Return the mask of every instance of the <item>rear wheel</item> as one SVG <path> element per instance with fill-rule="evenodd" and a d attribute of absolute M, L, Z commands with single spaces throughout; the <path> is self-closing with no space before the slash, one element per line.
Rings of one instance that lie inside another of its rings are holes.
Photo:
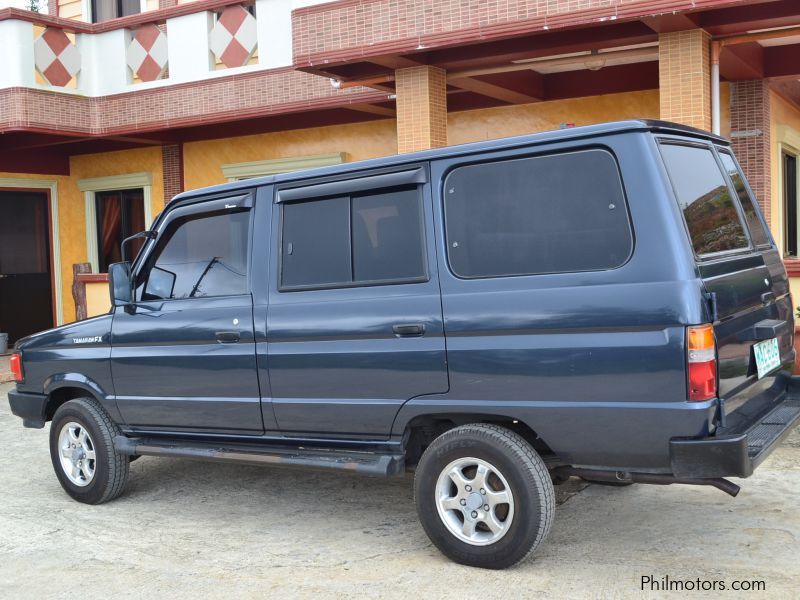
<path fill-rule="evenodd" d="M 415 478 L 415 501 L 420 521 L 431 540 L 446 556 L 459 563 L 485 568 L 499 569 L 512 566 L 528 557 L 543 541 L 550 529 L 554 515 L 555 499 L 551 478 L 542 460 L 531 446 L 516 433 L 496 425 L 474 424 L 455 428 L 438 437 L 426 450 L 417 467 Z"/>
<path fill-rule="evenodd" d="M 122 493 L 129 474 L 129 461 L 127 456 L 117 454 L 113 445 L 114 436 L 120 435 L 119 428 L 109 417 L 100 404 L 92 398 L 78 398 L 65 403 L 55 413 L 50 430 L 50 448 L 51 460 L 58 479 L 65 491 L 75 500 L 90 504 L 99 504 L 114 499 Z"/>

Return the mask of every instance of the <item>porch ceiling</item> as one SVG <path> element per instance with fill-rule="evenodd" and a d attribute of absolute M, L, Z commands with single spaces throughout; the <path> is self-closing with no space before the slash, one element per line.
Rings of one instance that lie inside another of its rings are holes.
<path fill-rule="evenodd" d="M 511 37 L 487 40 L 474 35 L 468 41 L 448 46 L 379 55 L 368 47 L 359 49 L 360 55 L 351 59 L 331 60 L 311 65 L 298 62 L 298 69 L 346 82 L 353 82 L 390 76 L 395 69 L 419 65 L 434 65 L 448 71 L 448 107 L 451 111 L 571 97 L 658 88 L 657 48 L 653 56 L 609 61 L 598 71 L 589 70 L 590 58 L 587 53 L 656 45 L 660 33 L 696 28 L 703 28 L 714 36 L 735 34 L 800 24 L 800 10 L 796 0 L 757 0 L 721 8 L 707 8 L 633 19 L 598 22 L 551 31 L 536 30 Z M 736 80 L 792 77 L 800 73 L 800 45 L 790 39 L 787 43 L 750 44 L 726 47 L 721 56 L 721 75 L 724 80 Z M 574 57 L 574 65 L 537 68 L 536 60 L 565 55 Z M 373 87 L 391 92 L 394 83 L 386 82 Z M 514 65 L 531 60 L 529 69 L 519 72 Z M 473 73 L 469 77 L 454 79 L 454 74 L 467 70 Z M 505 74 L 495 72 L 505 67 L 516 70 Z M 493 74 L 480 74 L 480 70 L 493 71 Z M 320 11 L 331 5 L 319 5 Z"/>

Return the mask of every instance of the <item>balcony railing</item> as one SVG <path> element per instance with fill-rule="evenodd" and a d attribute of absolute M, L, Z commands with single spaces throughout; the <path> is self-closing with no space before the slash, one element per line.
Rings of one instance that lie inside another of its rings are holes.
<path fill-rule="evenodd" d="M 292 62 L 291 4 L 269 0 L 199 0 L 193 2 L 93 24 L 10 8 L 0 10 L 0 48 L 4 64 L 0 71 L 0 88 L 19 87 L 51 89 L 88 96 L 102 96 L 256 70 L 290 66 Z"/>

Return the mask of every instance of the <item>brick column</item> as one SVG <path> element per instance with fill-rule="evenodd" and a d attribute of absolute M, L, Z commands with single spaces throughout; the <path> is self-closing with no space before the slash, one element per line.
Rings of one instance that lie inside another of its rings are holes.
<path fill-rule="evenodd" d="M 710 35 L 702 29 L 691 30 L 661 34 L 659 38 L 659 63 L 660 115 L 662 119 L 676 122 L 706 130 L 711 130 L 710 67 Z"/>
<path fill-rule="evenodd" d="M 183 151 L 182 144 L 162 145 L 162 167 L 164 198 L 165 204 L 174 196 L 183 191 Z"/>
<path fill-rule="evenodd" d="M 767 223 L 771 223 L 771 204 L 770 200 L 771 184 L 771 161 L 770 96 L 768 83 L 764 80 L 734 82 L 730 83 L 730 99 L 731 139 L 732 147 L 753 190 L 765 216 Z"/>
<path fill-rule="evenodd" d="M 395 71 L 396 84 L 397 124 L 398 152 L 403 153 L 445 146 L 447 141 L 446 75 L 444 69 L 428 66 L 420 66 L 401 69 Z"/>

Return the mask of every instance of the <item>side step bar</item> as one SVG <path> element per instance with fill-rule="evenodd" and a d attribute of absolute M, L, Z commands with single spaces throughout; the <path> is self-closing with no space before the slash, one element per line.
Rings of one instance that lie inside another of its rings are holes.
<path fill-rule="evenodd" d="M 216 444 L 169 441 L 151 438 L 131 438 L 124 436 L 116 436 L 113 441 L 117 454 L 180 457 L 210 461 L 257 465 L 273 465 L 328 470 L 343 470 L 368 475 L 385 477 L 402 474 L 406 466 L 403 454 L 383 454 L 323 448 L 304 448 L 273 446 L 259 446 L 252 444 L 239 446 L 233 445 L 223 446 Z"/>

